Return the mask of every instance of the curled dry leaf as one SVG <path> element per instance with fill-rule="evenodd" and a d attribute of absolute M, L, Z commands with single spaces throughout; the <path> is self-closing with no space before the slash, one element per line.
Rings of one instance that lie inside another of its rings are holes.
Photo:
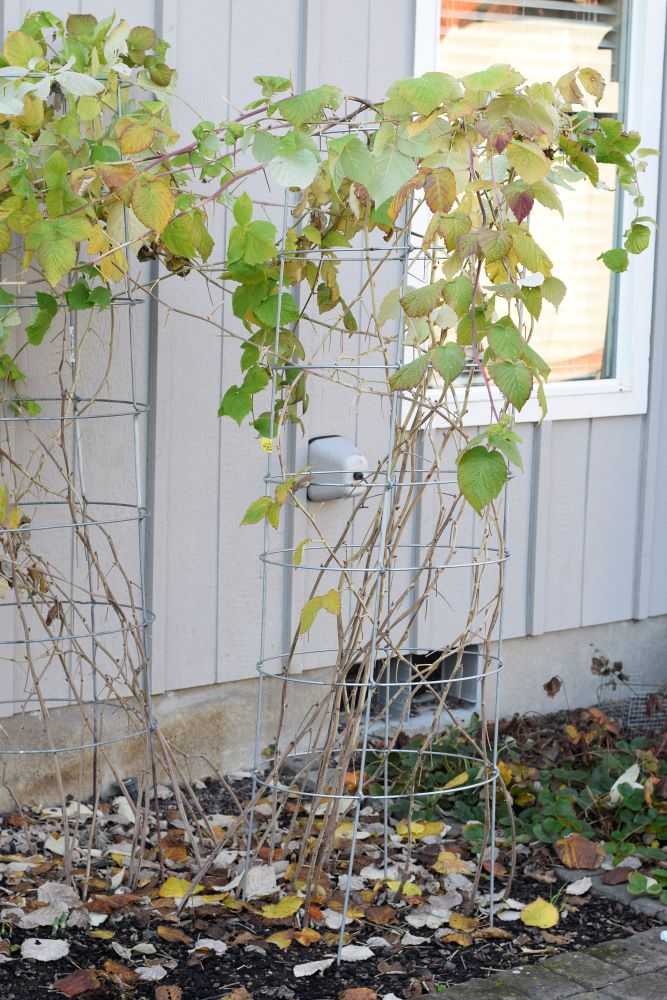
<path fill-rule="evenodd" d="M 183 993 L 180 987 L 175 985 L 159 985 L 155 991 L 155 1000 L 182 1000 Z"/>
<path fill-rule="evenodd" d="M 347 989 L 341 992 L 338 997 L 338 1000 L 377 1000 L 378 994 L 372 989 L 360 987 L 362 988 L 353 988 Z"/>
<path fill-rule="evenodd" d="M 457 912 L 455 912 L 450 915 L 448 922 L 450 927 L 455 930 L 465 931 L 468 932 L 476 929 L 478 924 L 478 918 L 466 916 Z"/>
<path fill-rule="evenodd" d="M 442 875 L 463 874 L 467 874 L 471 872 L 471 867 L 470 863 L 461 859 L 459 855 L 450 851 L 444 850 L 440 852 L 436 861 L 432 866 L 435 871 Z"/>
<path fill-rule="evenodd" d="M 550 928 L 558 924 L 559 920 L 559 911 L 554 905 L 541 897 L 539 897 L 523 908 L 520 915 L 521 921 L 527 926 L 536 927 L 544 929 Z"/>
<path fill-rule="evenodd" d="M 574 896 L 581 896 L 588 892 L 592 886 L 592 881 L 590 877 L 586 876 L 571 883 L 565 889 L 566 894 Z"/>
<path fill-rule="evenodd" d="M 599 843 L 592 841 L 580 833 L 573 833 L 555 842 L 555 848 L 559 858 L 565 866 L 571 869 L 578 869 L 593 870 L 599 868 L 606 855 L 604 847 Z"/>
<path fill-rule="evenodd" d="M 560 692 L 562 685 L 562 678 L 557 675 L 553 676 L 542 686 L 549 698 L 553 698 Z"/>
<path fill-rule="evenodd" d="M 252 995 L 244 987 L 240 987 L 222 995 L 221 1000 L 253 1000 Z"/>
<path fill-rule="evenodd" d="M 106 975 L 112 979 L 117 981 L 122 984 L 130 986 L 137 982 L 138 978 L 137 974 L 134 970 L 111 959 L 107 959 L 103 964 L 103 968 Z"/>

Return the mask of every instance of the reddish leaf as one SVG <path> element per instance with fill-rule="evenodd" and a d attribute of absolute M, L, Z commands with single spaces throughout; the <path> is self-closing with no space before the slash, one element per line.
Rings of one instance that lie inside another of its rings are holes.
<path fill-rule="evenodd" d="M 179 928 L 166 925 L 160 925 L 157 929 L 158 936 L 169 943 L 180 943 L 188 946 L 193 944 L 193 939 Z"/>
<path fill-rule="evenodd" d="M 112 959 L 105 960 L 103 967 L 105 974 L 112 979 L 126 985 L 133 985 L 138 979 L 137 973 L 133 970 Z"/>
<path fill-rule="evenodd" d="M 511 209 L 519 224 L 530 214 L 534 203 L 534 199 L 530 191 L 524 190 L 511 195 L 508 200 Z"/>
<path fill-rule="evenodd" d="M 616 885 L 626 883 L 629 879 L 632 869 L 625 867 L 619 867 L 603 872 L 601 879 L 602 883 L 606 885 Z"/>
<path fill-rule="evenodd" d="M 82 996 L 85 994 L 93 993 L 101 989 L 102 984 L 95 970 L 90 968 L 78 970 L 70 975 L 56 980 L 53 984 L 52 989 L 63 994 L 68 997 L 73 998 Z"/>

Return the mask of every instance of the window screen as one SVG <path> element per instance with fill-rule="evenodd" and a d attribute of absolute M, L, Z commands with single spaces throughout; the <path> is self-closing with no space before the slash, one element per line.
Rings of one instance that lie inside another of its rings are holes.
<path fill-rule="evenodd" d="M 591 66 L 602 73 L 608 86 L 596 114 L 622 114 L 626 43 L 629 0 L 524 0 L 517 2 L 495 0 L 441 0 L 439 68 L 458 77 L 495 63 L 510 63 L 531 82 L 554 80 L 575 67 Z M 596 256 L 613 244 L 619 208 L 615 198 L 583 181 L 569 189 L 559 188 L 568 225 L 555 213 L 536 205 L 530 220 L 531 230 L 555 263 L 554 272 L 565 282 L 569 291 L 557 314 L 546 304 L 534 332 L 535 346 L 552 367 L 552 380 L 610 377 L 613 373 L 615 279 Z M 610 187 L 613 183 L 613 168 L 601 168 L 601 182 Z"/>

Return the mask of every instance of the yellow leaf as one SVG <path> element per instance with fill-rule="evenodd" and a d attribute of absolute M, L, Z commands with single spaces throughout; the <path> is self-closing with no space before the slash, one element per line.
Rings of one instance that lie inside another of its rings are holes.
<path fill-rule="evenodd" d="M 294 932 L 294 939 L 300 944 L 305 947 L 307 947 L 319 941 L 321 937 L 320 933 L 313 928 L 306 928 Z"/>
<path fill-rule="evenodd" d="M 297 913 L 302 907 L 304 903 L 303 897 L 297 896 L 285 896 L 277 904 L 267 904 L 261 908 L 261 915 L 268 919 L 285 918 L 290 917 Z"/>
<path fill-rule="evenodd" d="M 466 916 L 460 913 L 455 912 L 450 915 L 448 923 L 452 929 L 462 931 L 468 932 L 476 929 L 479 921 L 475 918 Z"/>
<path fill-rule="evenodd" d="M 26 67 L 31 58 L 41 58 L 43 54 L 42 49 L 38 42 L 28 34 L 20 31 L 15 31 L 8 34 L 4 43 L 3 54 L 9 65 Z"/>
<path fill-rule="evenodd" d="M 346 839 L 351 839 L 353 834 L 354 826 L 352 821 L 343 821 L 336 827 L 335 834 L 335 838 Z"/>
<path fill-rule="evenodd" d="M 143 151 L 149 148 L 155 137 L 155 131 L 151 125 L 144 123 L 122 120 L 118 124 L 116 130 L 121 150 L 124 155 L 135 154 Z"/>
<path fill-rule="evenodd" d="M 106 940 L 110 940 L 114 938 L 115 932 L 110 930 L 100 929 L 96 929 L 89 932 L 89 936 L 97 939 Z"/>
<path fill-rule="evenodd" d="M 451 931 L 453 932 L 446 933 L 439 939 L 440 943 L 451 944 L 455 944 L 461 947 L 468 947 L 472 945 L 473 939 L 471 935 L 462 931 Z"/>
<path fill-rule="evenodd" d="M 99 224 L 93 230 L 88 242 L 88 249 L 91 254 L 100 256 L 93 262 L 107 281 L 114 282 L 119 281 L 127 271 L 127 260 L 122 250 L 114 248 L 114 244 Z"/>
<path fill-rule="evenodd" d="M 13 530 L 19 527 L 21 516 L 19 508 L 16 506 L 12 506 L 6 515 L 5 525 L 8 529 Z"/>
<path fill-rule="evenodd" d="M 498 761 L 498 769 L 501 777 L 506 786 L 511 783 L 513 777 L 513 773 L 511 767 L 507 763 L 503 761 Z"/>
<path fill-rule="evenodd" d="M 414 897 L 422 895 L 422 889 L 413 882 L 406 882 L 402 884 L 397 880 L 386 880 L 385 884 L 391 892 L 397 892 L 400 890 L 401 894 L 406 897 Z"/>
<path fill-rule="evenodd" d="M 228 895 L 227 893 L 216 893 L 212 894 L 203 894 L 199 897 L 201 902 L 207 905 L 212 905 L 224 902 L 226 902 Z"/>
<path fill-rule="evenodd" d="M 188 880 L 175 877 L 169 877 L 162 885 L 159 890 L 159 896 L 162 898 L 181 898 L 187 895 L 191 888 L 192 883 Z M 194 890 L 195 895 L 201 893 L 203 889 L 202 885 L 197 885 Z"/>
<path fill-rule="evenodd" d="M 443 849 L 440 853 L 432 868 L 441 875 L 464 874 L 468 874 L 471 869 L 470 864 L 462 859 L 457 854 Z"/>
<path fill-rule="evenodd" d="M 287 950 L 291 945 L 293 938 L 293 931 L 289 930 L 282 930 L 273 934 L 267 938 L 267 942 L 275 945 L 282 950 Z"/>
<path fill-rule="evenodd" d="M 397 833 L 404 838 L 411 834 L 412 838 L 419 840 L 429 836 L 436 836 L 442 832 L 445 824 L 441 821 L 411 822 L 401 821 L 397 827 Z"/>
<path fill-rule="evenodd" d="M 6 486 L 4 483 L 0 483 L 0 522 L 4 523 L 7 511 L 8 501 L 8 491 Z"/>
<path fill-rule="evenodd" d="M 444 789 L 451 789 L 455 788 L 460 787 L 468 782 L 468 774 L 466 770 L 457 775 L 445 784 Z"/>
<path fill-rule="evenodd" d="M 175 207 L 175 201 L 172 191 L 168 182 L 159 178 L 150 180 L 142 176 L 137 182 L 132 194 L 131 205 L 135 214 L 140 221 L 149 228 L 159 233 L 163 230 L 173 215 Z"/>
<path fill-rule="evenodd" d="M 397 827 L 397 833 L 402 837 L 406 837 L 411 836 L 416 839 L 424 835 L 425 824 L 418 822 L 411 822 L 401 821 Z"/>
<path fill-rule="evenodd" d="M 527 926 L 547 929 L 557 925 L 559 921 L 559 911 L 554 905 L 541 897 L 538 897 L 521 911 L 521 920 Z"/>

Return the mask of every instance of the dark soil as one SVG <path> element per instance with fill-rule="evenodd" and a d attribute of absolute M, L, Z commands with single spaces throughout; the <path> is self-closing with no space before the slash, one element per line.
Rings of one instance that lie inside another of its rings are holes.
<path fill-rule="evenodd" d="M 110 918 L 108 926 L 115 931 L 114 941 L 129 947 L 143 939 L 156 945 L 157 954 L 145 960 L 146 965 L 172 959 L 177 963 L 160 984 L 180 986 L 184 1000 L 218 1000 L 228 992 L 243 985 L 254 999 L 268 997 L 278 1000 L 329 1000 L 348 987 L 368 986 L 382 995 L 390 992 L 410 1000 L 433 989 L 534 962 L 558 951 L 579 949 L 650 928 L 654 921 L 618 903 L 592 895 L 565 916 L 552 933 L 563 939 L 561 944 L 548 943 L 540 930 L 525 927 L 520 922 L 498 924 L 513 934 L 512 940 L 482 940 L 467 948 L 434 943 L 405 947 L 400 944 L 403 927 L 389 951 L 378 952 L 373 960 L 333 967 L 309 978 L 295 979 L 293 966 L 335 955 L 335 946 L 320 944 L 306 948 L 294 943 L 287 952 L 263 941 L 268 935 L 266 925 L 247 914 L 230 915 L 219 921 L 196 914 L 179 925 L 189 935 L 219 938 L 231 942 L 241 934 L 243 943 L 231 944 L 225 956 L 193 960 L 186 945 L 165 943 L 154 931 L 165 919 L 152 915 L 150 924 L 141 930 L 134 918 Z M 3 1000 L 45 1000 L 61 994 L 53 992 L 52 983 L 82 967 L 102 970 L 105 960 L 119 958 L 110 950 L 110 942 L 91 938 L 86 932 L 68 932 L 71 950 L 67 959 L 47 964 L 23 960 L 0 965 L 0 995 Z M 84 998 L 154 998 L 156 983 L 141 983 L 125 989 L 106 982 L 101 990 Z M 513 883 L 512 896 L 520 900 L 531 900 L 541 893 L 548 898 L 559 891 L 559 884 L 541 885 L 522 875 Z M 351 939 L 357 945 L 377 934 L 391 941 L 392 927 L 355 926 Z M 14 945 L 35 934 L 12 930 L 10 941 Z M 433 932 L 415 931 L 425 937 Z"/>

